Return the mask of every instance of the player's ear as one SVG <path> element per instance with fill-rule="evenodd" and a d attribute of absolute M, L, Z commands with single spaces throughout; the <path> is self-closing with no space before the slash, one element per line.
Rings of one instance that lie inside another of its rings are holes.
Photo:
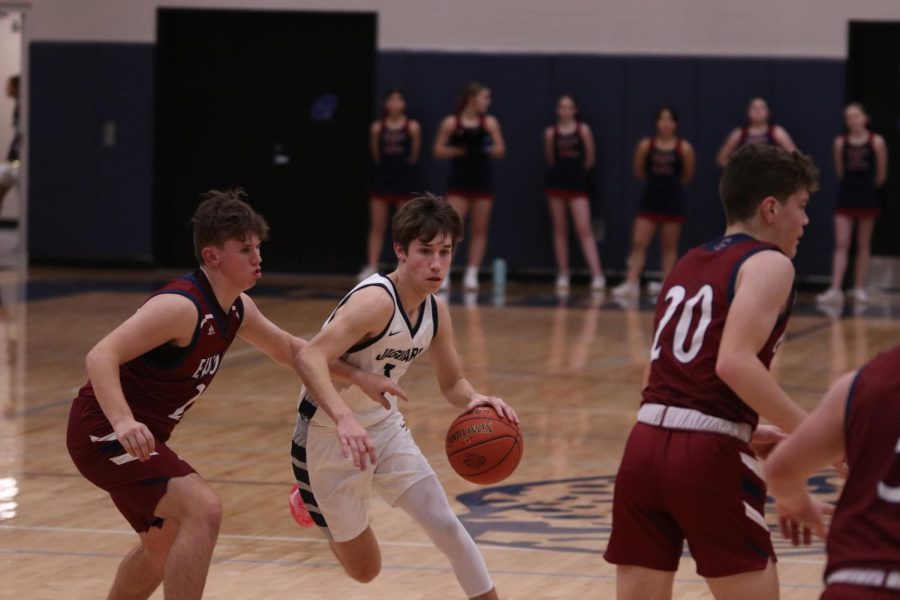
<path fill-rule="evenodd" d="M 779 201 L 773 196 L 768 196 L 761 201 L 759 210 L 764 222 L 769 225 L 774 222 L 779 208 Z"/>
<path fill-rule="evenodd" d="M 406 251 L 403 248 L 398 242 L 394 242 L 393 245 L 394 251 L 397 258 L 400 263 L 404 263 L 407 257 Z"/>
<path fill-rule="evenodd" d="M 204 247 L 201 251 L 201 255 L 203 259 L 203 263 L 213 267 L 217 267 L 219 262 L 219 258 L 217 249 L 213 245 L 209 245 Z"/>

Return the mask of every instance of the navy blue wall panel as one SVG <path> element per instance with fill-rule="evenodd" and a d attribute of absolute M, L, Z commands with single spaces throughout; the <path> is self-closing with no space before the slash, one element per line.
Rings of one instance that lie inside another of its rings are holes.
<path fill-rule="evenodd" d="M 822 191 L 813 196 L 807 211 L 810 219 L 795 261 L 798 273 L 830 273 L 833 239 L 832 215 L 836 198 L 837 182 L 833 166 L 832 144 L 843 122 L 842 111 L 845 103 L 844 64 L 833 61 L 783 60 L 772 64 L 772 104 L 777 110 L 776 118 L 786 127 L 800 150 L 812 156 L 820 170 Z"/>
<path fill-rule="evenodd" d="M 550 57 L 535 55 L 486 55 L 480 58 L 479 79 L 491 87 L 493 104 L 491 111 L 499 120 L 507 147 L 507 158 L 494 162 L 497 195 L 494 204 L 486 261 L 498 256 L 504 256 L 512 269 L 552 265 L 550 230 L 547 226 L 547 209 L 543 201 L 542 190 L 544 183 L 545 161 L 542 146 L 542 127 L 548 107 L 554 103 L 550 93 L 552 63 Z"/>
<path fill-rule="evenodd" d="M 98 153 L 98 203 L 95 214 L 96 224 L 110 235 L 98 236 L 96 251 L 99 257 L 152 260 L 153 201 L 152 150 L 153 134 L 153 51 L 145 45 L 119 45 L 105 44 L 98 47 L 98 60 L 101 76 L 98 83 L 97 116 L 101 123 L 108 121 L 115 123 L 115 140 L 112 146 L 100 146 Z"/>
<path fill-rule="evenodd" d="M 97 152 L 99 131 L 95 128 L 97 96 L 93 83 L 98 75 L 97 53 L 94 47 L 86 45 L 32 45 L 30 60 L 31 79 L 30 83 L 29 206 L 29 251 L 32 256 L 83 257 L 91 254 L 99 233 L 93 224 L 97 195 Z"/>
<path fill-rule="evenodd" d="M 152 171 L 152 46 L 123 44 L 34 43 L 31 47 L 31 79 L 29 225 L 29 254 L 36 259 L 151 260 Z M 116 124 L 115 145 L 109 146 L 103 144 L 103 123 L 107 120 Z"/>
<path fill-rule="evenodd" d="M 578 99 L 582 119 L 590 125 L 597 141 L 598 157 L 592 202 L 595 217 L 606 220 L 606 236 L 600 247 L 605 269 L 622 271 L 629 248 L 632 223 L 641 190 L 630 169 L 636 141 L 652 132 L 654 110 L 661 104 L 673 104 L 681 115 L 680 132 L 697 148 L 697 178 L 688 191 L 688 218 L 682 238 L 682 250 L 721 233 L 724 220 L 716 188 L 720 170 L 714 164 L 716 151 L 730 131 L 744 121 L 747 101 L 756 94 L 768 98 L 777 122 L 787 128 L 802 150 L 813 155 L 822 170 L 822 189 L 809 208 L 811 220 L 796 263 L 800 276 L 828 274 L 832 239 L 830 213 L 836 189 L 829 149 L 834 135 L 840 130 L 844 83 L 844 62 L 836 61 L 677 57 L 669 58 L 581 55 L 528 55 L 386 51 L 377 56 L 377 106 L 387 88 L 398 86 L 407 92 L 409 114 L 421 122 L 423 130 L 421 168 L 423 189 L 446 192 L 447 163 L 433 159 L 432 147 L 440 119 L 453 112 L 458 91 L 467 80 L 479 80 L 493 89 L 492 113 L 499 118 L 509 147 L 507 159 L 496 163 L 497 196 L 487 259 L 503 255 L 514 269 L 553 269 L 549 218 L 542 190 L 545 174 L 541 131 L 554 120 L 554 101 L 560 93 L 571 93 Z M 30 254 L 37 258 L 62 258 L 150 260 L 152 249 L 152 155 L 153 45 L 34 43 L 31 48 Z M 100 129 L 107 119 L 117 124 L 116 146 L 103 146 Z M 570 255 L 573 267 L 583 266 L 582 256 L 573 239 Z M 650 266 L 658 264 L 655 250 L 648 257 Z M 390 261 L 391 251 L 386 243 L 383 258 Z"/>

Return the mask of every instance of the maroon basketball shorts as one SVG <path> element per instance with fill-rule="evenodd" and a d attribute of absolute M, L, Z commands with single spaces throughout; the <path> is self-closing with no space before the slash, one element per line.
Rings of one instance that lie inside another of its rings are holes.
<path fill-rule="evenodd" d="M 109 493 L 115 505 L 136 532 L 146 532 L 152 527 L 161 527 L 163 519 L 155 515 L 157 505 L 166 492 L 169 479 L 196 472 L 193 468 L 160 440 L 156 440 L 154 452 L 147 461 L 142 462 L 127 454 L 113 433 L 109 433 L 109 426 L 105 421 L 98 423 L 89 421 L 73 410 L 70 415 L 67 437 L 67 447 L 74 464 L 85 478 Z"/>
<path fill-rule="evenodd" d="M 719 433 L 667 429 L 638 422 L 630 434 L 615 483 L 612 533 L 605 555 L 606 560 L 616 565 L 632 565 L 665 571 L 677 571 L 685 539 L 697 564 L 697 572 L 704 577 L 719 577 L 765 569 L 770 560 L 775 560 L 769 529 L 764 518 L 766 491 L 759 464 L 747 442 Z"/>

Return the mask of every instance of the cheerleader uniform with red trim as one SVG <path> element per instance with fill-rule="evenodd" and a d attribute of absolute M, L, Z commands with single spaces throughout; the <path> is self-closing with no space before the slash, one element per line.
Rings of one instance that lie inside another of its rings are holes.
<path fill-rule="evenodd" d="M 585 150 L 581 123 L 577 123 L 575 129 L 571 133 L 565 134 L 561 133 L 558 126 L 554 126 L 552 143 L 553 153 L 553 163 L 548 170 L 545 192 L 546 196 L 568 200 L 587 197 L 587 173 L 584 166 Z"/>
<path fill-rule="evenodd" d="M 638 216 L 656 222 L 667 222 L 682 223 L 686 220 L 685 211 L 685 195 L 682 183 L 683 169 L 682 140 L 677 137 L 674 149 L 664 150 L 657 147 L 655 138 L 651 138 L 651 144 L 645 160 L 646 180 Z"/>
<path fill-rule="evenodd" d="M 493 146 L 493 139 L 485 126 L 486 116 L 480 116 L 479 124 L 475 127 L 464 127 L 460 116 L 456 114 L 456 124 L 448 145 L 466 150 L 465 154 L 451 160 L 447 194 L 461 196 L 471 200 L 494 200 L 494 194 L 492 159 L 490 153 Z"/>
<path fill-rule="evenodd" d="M 402 127 L 395 129 L 389 128 L 386 120 L 382 120 L 379 138 L 379 161 L 376 165 L 370 192 L 370 199 L 396 203 L 404 202 L 410 199 L 417 186 L 414 166 L 409 164 L 412 145 L 409 125 L 410 121 L 406 119 Z"/>
<path fill-rule="evenodd" d="M 856 145 L 851 143 L 848 136 L 844 135 L 843 144 L 842 159 L 844 175 L 840 182 L 837 202 L 835 210 L 836 214 L 852 217 L 874 217 L 880 214 L 879 206 L 878 189 L 875 183 L 876 165 L 876 157 L 873 144 L 873 134 L 869 133 L 867 140 L 862 144 Z"/>

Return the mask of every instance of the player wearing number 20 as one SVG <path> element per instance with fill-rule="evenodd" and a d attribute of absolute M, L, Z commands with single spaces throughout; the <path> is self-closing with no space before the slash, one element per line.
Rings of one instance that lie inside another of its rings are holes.
<path fill-rule="evenodd" d="M 773 146 L 750 145 L 738 150 L 723 171 L 719 189 L 728 222 L 724 236 L 689 251 L 668 275 L 658 298 L 648 384 L 616 478 L 611 539 L 604 558 L 617 565 L 618 598 L 671 598 L 674 575 L 686 538 L 698 569 L 716 597 L 767 599 L 779 597 L 770 532 L 763 516 L 767 490 L 754 452 L 762 438 L 779 435 L 771 428 L 757 428 L 760 415 L 787 432 L 793 430 L 805 416 L 778 385 L 768 369 L 786 327 L 793 301 L 794 275 L 792 260 L 808 220 L 805 209 L 811 192 L 816 191 L 818 172 L 808 157 Z"/>
<path fill-rule="evenodd" d="M 265 318 L 244 291 L 254 286 L 261 275 L 260 242 L 266 238 L 269 225 L 241 199 L 242 191 L 210 192 L 194 214 L 194 249 L 201 268 L 158 289 L 131 317 L 100 341 L 86 357 L 89 380 L 71 406 L 66 445 L 76 466 L 87 479 L 109 493 L 116 506 L 140 537 L 140 544 L 123 559 L 108 598 L 148 598 L 162 581 L 166 599 L 200 599 L 221 519 L 222 506 L 215 492 L 166 442 L 185 413 L 212 382 L 229 347 L 237 334 L 285 366 L 292 366 L 294 356 L 306 342 L 287 333 Z M 386 377 L 362 372 L 342 362 L 332 366 L 332 375 L 355 383 L 378 399 L 383 392 L 397 393 L 400 389 Z"/>

